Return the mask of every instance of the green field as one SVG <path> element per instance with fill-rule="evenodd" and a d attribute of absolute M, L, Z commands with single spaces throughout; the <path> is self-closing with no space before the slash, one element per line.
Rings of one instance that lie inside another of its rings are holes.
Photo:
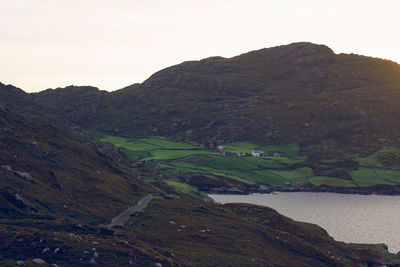
<path fill-rule="evenodd" d="M 396 170 L 389 170 L 373 168 L 360 168 L 356 171 L 351 172 L 351 176 L 358 186 L 370 186 L 379 184 L 384 185 L 400 185 L 400 171 Z"/>
<path fill-rule="evenodd" d="M 295 144 L 263 146 L 259 147 L 251 142 L 240 142 L 224 144 L 225 152 L 242 152 L 250 154 L 254 148 L 266 151 L 270 155 L 277 152 L 280 157 L 254 157 L 250 156 L 240 157 L 223 155 L 215 149 L 205 149 L 203 145 L 171 141 L 163 137 L 153 137 L 133 139 L 102 134 L 96 136 L 103 142 L 107 142 L 124 149 L 126 153 L 133 161 L 151 161 L 153 168 L 168 177 L 167 183 L 183 192 L 195 193 L 194 188 L 178 180 L 177 177 L 185 176 L 185 174 L 201 176 L 216 181 L 223 179 L 228 185 L 235 185 L 234 181 L 246 184 L 262 184 L 282 187 L 289 186 L 298 186 L 308 184 L 319 186 L 323 185 L 337 187 L 370 186 L 378 184 L 395 185 L 400 184 L 400 168 L 396 169 L 396 161 L 400 150 L 389 147 L 384 148 L 366 157 L 353 159 L 360 166 L 347 171 L 352 179 L 330 176 L 332 175 L 318 175 L 313 172 L 317 163 L 311 164 L 306 155 L 301 155 L 299 146 Z M 332 165 L 331 170 L 347 170 L 344 168 L 335 166 L 341 159 L 321 159 L 319 165 Z M 390 169 L 384 168 L 390 165 Z"/>

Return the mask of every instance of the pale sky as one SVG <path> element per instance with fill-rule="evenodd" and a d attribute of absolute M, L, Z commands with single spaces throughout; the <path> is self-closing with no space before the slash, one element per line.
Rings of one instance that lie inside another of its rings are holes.
<path fill-rule="evenodd" d="M 29 0 L 0 0 L 0 82 L 11 84 L 30 92 L 70 85 L 92 85 L 110 91 L 143 81 L 156 71 L 189 60 L 197 60 L 212 56 L 230 57 L 253 50 L 296 42 L 305 41 L 327 45 L 337 53 L 353 53 L 384 58 L 400 62 L 400 0 L 332 0 L 328 1 L 314 0 L 198 0 Z"/>

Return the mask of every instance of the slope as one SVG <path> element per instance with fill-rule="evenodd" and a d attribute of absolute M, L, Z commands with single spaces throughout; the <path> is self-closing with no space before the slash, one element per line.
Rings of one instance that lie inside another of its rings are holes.
<path fill-rule="evenodd" d="M 97 263 L 105 266 L 134 264 L 144 266 L 152 266 L 156 263 L 167 265 L 207 265 L 254 266 L 258 265 L 285 266 L 289 265 L 306 266 L 329 266 L 333 265 L 352 266 L 363 266 L 367 264 L 394 262 L 395 256 L 388 253 L 382 245 L 353 245 L 336 242 L 317 226 L 293 221 L 280 215 L 271 209 L 247 205 L 216 205 L 197 200 L 169 189 L 158 189 L 135 177 L 131 171 L 122 169 L 109 158 L 95 149 L 72 140 L 62 135 L 53 127 L 30 122 L 0 107 L 0 160 L 1 164 L 0 185 L 0 235 L 2 242 L 0 246 L 0 265 L 12 266 L 21 261 L 32 266 L 36 257 L 50 264 L 79 266 Z M 148 193 L 156 195 L 145 209 L 132 215 L 126 227 L 108 228 L 102 224 L 110 222 L 113 217 Z"/>

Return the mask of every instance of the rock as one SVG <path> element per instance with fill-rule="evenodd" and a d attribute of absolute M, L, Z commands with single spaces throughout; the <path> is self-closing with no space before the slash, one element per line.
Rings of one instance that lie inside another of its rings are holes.
<path fill-rule="evenodd" d="M 32 147 L 33 146 L 39 149 L 40 149 L 40 146 L 37 142 L 33 141 L 31 143 Z"/>
<path fill-rule="evenodd" d="M 20 195 L 16 194 L 14 196 L 15 201 L 14 202 L 18 207 L 23 209 L 29 213 L 37 211 L 35 209 L 31 209 L 31 208 L 28 204 Z"/>
<path fill-rule="evenodd" d="M 44 248 L 41 254 L 43 254 L 50 250 L 51 249 L 47 247 L 45 248 Z"/>
<path fill-rule="evenodd" d="M 25 265 L 24 261 L 20 260 L 21 261 L 17 261 L 16 264 L 18 266 L 25 266 Z"/>
<path fill-rule="evenodd" d="M 99 256 L 97 252 L 94 252 L 93 255 L 94 258 L 99 258 Z"/>
<path fill-rule="evenodd" d="M 99 244 L 99 242 L 95 241 L 93 241 L 92 244 Z"/>
<path fill-rule="evenodd" d="M 14 174 L 27 181 L 32 182 L 33 182 L 32 176 L 29 173 L 25 172 L 17 171 L 15 172 L 14 173 Z"/>
<path fill-rule="evenodd" d="M 2 169 L 7 171 L 11 171 L 13 169 L 8 165 L 4 165 L 0 167 L 2 168 Z"/>
<path fill-rule="evenodd" d="M 89 262 L 89 263 L 94 264 L 96 264 L 95 258 L 92 258 Z"/>
<path fill-rule="evenodd" d="M 36 258 L 32 260 L 34 263 L 39 264 L 46 264 L 46 263 L 43 259 L 37 258 Z"/>
<path fill-rule="evenodd" d="M 155 266 L 160 267 L 162 267 L 162 264 L 160 263 L 156 263 Z"/>
<path fill-rule="evenodd" d="M 57 248 L 52 252 L 54 253 L 58 253 L 58 252 L 60 249 L 61 248 Z"/>
<path fill-rule="evenodd" d="M 52 264 L 53 267 L 60 267 L 56 264 Z"/>

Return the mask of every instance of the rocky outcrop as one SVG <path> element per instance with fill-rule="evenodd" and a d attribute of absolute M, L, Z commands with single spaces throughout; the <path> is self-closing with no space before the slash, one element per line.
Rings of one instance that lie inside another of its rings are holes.
<path fill-rule="evenodd" d="M 15 175 L 31 183 L 34 183 L 34 181 L 32 177 L 29 173 L 20 171 L 17 171 L 13 173 L 15 174 Z"/>
<path fill-rule="evenodd" d="M 36 258 L 31 261 L 34 262 L 36 264 L 43 265 L 47 263 L 42 259 L 38 258 Z"/>

